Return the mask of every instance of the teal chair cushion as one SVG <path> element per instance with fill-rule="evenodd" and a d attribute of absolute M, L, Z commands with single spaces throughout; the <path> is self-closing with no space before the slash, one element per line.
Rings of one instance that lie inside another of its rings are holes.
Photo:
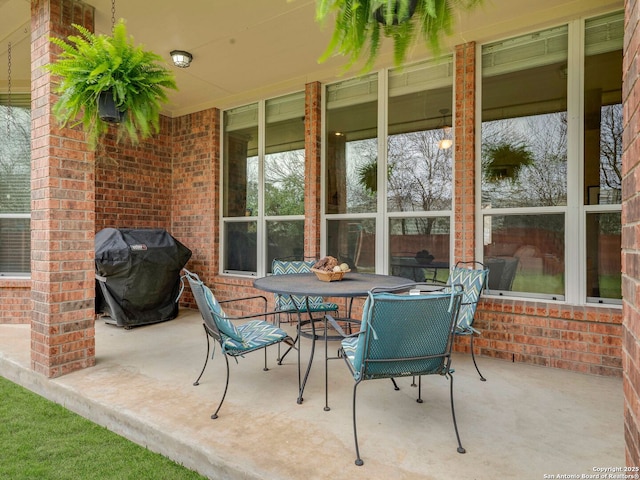
<path fill-rule="evenodd" d="M 358 375 L 358 379 L 362 360 L 362 347 L 360 347 L 360 352 L 357 353 L 358 348 L 359 344 L 364 343 L 358 341 L 358 337 L 350 337 L 342 340 L 341 345 L 343 349 L 344 353 L 351 364 L 355 373 L 353 375 Z M 356 356 L 359 355 L 359 360 L 360 361 L 356 362 Z"/>
<path fill-rule="evenodd" d="M 464 287 L 462 301 L 459 313 L 456 334 L 468 334 L 473 333 L 471 326 L 473 322 L 479 298 L 486 281 L 488 270 L 484 269 L 471 269 L 459 267 L 453 267 L 448 283 L 450 285 L 460 284 Z"/>
<path fill-rule="evenodd" d="M 227 352 L 236 352 L 241 353 L 248 350 L 252 350 L 278 342 L 287 337 L 289 335 L 283 330 L 266 321 L 260 320 L 254 320 L 238 326 L 236 330 L 240 336 L 239 340 L 229 336 L 224 339 L 224 347 Z"/>
<path fill-rule="evenodd" d="M 231 321 L 225 318 L 225 314 L 217 300 L 208 286 L 203 285 L 206 301 L 209 307 L 214 314 L 213 317 L 219 332 L 234 341 L 242 343 L 243 339 L 241 334 Z"/>

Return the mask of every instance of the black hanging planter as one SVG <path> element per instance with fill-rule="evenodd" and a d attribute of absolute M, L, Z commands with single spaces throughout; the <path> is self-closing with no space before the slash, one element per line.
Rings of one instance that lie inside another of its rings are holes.
<path fill-rule="evenodd" d="M 125 111 L 120 111 L 115 104 L 112 90 L 108 90 L 100 93 L 98 99 L 98 110 L 100 119 L 108 123 L 120 123 L 124 120 L 126 113 Z"/>
<path fill-rule="evenodd" d="M 412 17 L 416 10 L 417 6 L 418 0 L 410 0 L 409 3 L 408 15 L 400 19 L 398 17 L 399 1 L 401 0 L 396 0 L 394 8 L 392 25 L 397 25 L 404 22 L 408 21 Z M 378 23 L 386 25 L 385 16 L 386 11 L 386 6 L 382 5 L 376 9 L 374 13 L 374 17 Z"/>

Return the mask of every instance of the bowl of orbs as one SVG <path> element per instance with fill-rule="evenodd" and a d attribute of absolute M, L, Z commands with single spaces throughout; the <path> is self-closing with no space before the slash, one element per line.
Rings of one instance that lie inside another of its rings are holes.
<path fill-rule="evenodd" d="M 317 278 L 322 281 L 328 282 L 335 281 L 341 281 L 346 273 L 350 272 L 350 268 L 348 264 L 344 263 L 339 263 L 337 259 L 330 257 L 324 257 L 317 262 L 311 269 L 312 272 L 316 274 Z"/>

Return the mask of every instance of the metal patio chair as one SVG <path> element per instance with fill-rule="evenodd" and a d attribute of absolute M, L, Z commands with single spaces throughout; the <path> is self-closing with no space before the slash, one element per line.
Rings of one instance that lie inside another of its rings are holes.
<path fill-rule="evenodd" d="M 210 348 L 210 337 L 219 344 L 226 363 L 226 380 L 223 394 L 219 404 L 211 418 L 215 420 L 227 394 L 229 382 L 229 362 L 228 357 L 242 357 L 248 353 L 263 349 L 265 357 L 264 370 L 267 371 L 267 354 L 266 350 L 268 346 L 284 342 L 290 346 L 294 346 L 294 341 L 287 333 L 270 322 L 259 319 L 275 315 L 279 312 L 266 311 L 267 299 L 263 296 L 252 296 L 218 302 L 212 292 L 200 279 L 197 274 L 184 269 L 184 275 L 187 279 L 202 318 L 207 341 L 207 352 L 202 370 L 194 383 L 197 386 L 206 368 L 209 357 Z M 265 311 L 258 313 L 240 316 L 227 316 L 222 309 L 221 304 L 231 304 L 235 302 L 245 302 L 252 299 L 263 299 Z M 231 320 L 250 320 L 236 327 Z M 215 352 L 215 345 L 212 356 Z"/>
<path fill-rule="evenodd" d="M 457 326 L 454 333 L 458 336 L 470 336 L 470 346 L 473 363 L 480 377 L 481 381 L 486 381 L 486 379 L 479 370 L 475 357 L 473 345 L 474 334 L 480 335 L 482 333 L 473 327 L 474 318 L 480 296 L 487 283 L 487 279 L 489 274 L 489 270 L 483 263 L 473 261 L 461 262 L 455 264 L 450 273 L 448 281 L 449 285 L 461 284 L 463 287 L 463 297 L 458 318 Z"/>
<path fill-rule="evenodd" d="M 451 409 L 459 453 L 465 453 L 458 431 L 453 400 L 453 370 L 451 366 L 451 352 L 455 327 L 462 297 L 461 286 L 453 286 L 448 293 L 425 292 L 433 286 L 426 284 L 412 284 L 390 290 L 372 290 L 365 302 L 360 332 L 352 335 L 345 335 L 338 353 L 345 361 L 355 381 L 353 392 L 353 421 L 356 456 L 355 465 L 363 465 L 359 450 L 356 417 L 356 397 L 358 384 L 367 380 L 415 376 L 419 377 L 418 402 L 422 404 L 421 389 L 421 376 L 437 374 L 449 378 Z M 327 314 L 326 319 L 336 330 L 341 331 L 335 319 Z M 411 294 L 402 293 L 410 290 Z"/>
<path fill-rule="evenodd" d="M 275 294 L 275 309 L 284 313 L 313 312 L 325 312 L 338 310 L 338 304 L 324 302 L 324 298 L 315 296 L 314 297 L 294 296 Z M 305 259 L 299 260 L 287 258 L 275 259 L 272 262 L 272 275 L 311 273 L 311 269 L 316 262 L 316 259 Z"/>
<path fill-rule="evenodd" d="M 298 334 L 295 340 L 297 341 L 305 325 L 315 326 L 312 323 L 313 313 L 338 312 L 338 304 L 325 302 L 322 297 L 314 296 L 307 297 L 303 296 L 274 294 L 275 304 L 275 310 L 290 317 L 292 314 L 297 315 L 298 325 Z M 292 257 L 272 260 L 272 274 L 277 275 L 290 274 L 311 273 L 311 269 L 317 260 L 315 259 L 299 259 Z M 288 348 L 282 356 L 278 355 L 278 362 L 281 363 L 284 358 L 292 348 Z M 317 336 L 313 327 L 311 332 L 306 335 L 313 337 L 314 343 Z M 309 319 L 303 320 L 301 316 L 304 312 L 309 315 Z"/>

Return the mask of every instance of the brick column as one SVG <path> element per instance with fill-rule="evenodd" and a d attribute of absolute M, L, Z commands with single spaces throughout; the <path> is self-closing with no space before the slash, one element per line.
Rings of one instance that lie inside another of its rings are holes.
<path fill-rule="evenodd" d="M 194 252 L 187 268 L 200 276 L 206 282 L 211 282 L 218 273 L 219 265 L 220 223 L 219 213 L 220 191 L 220 111 L 216 109 L 210 109 L 173 119 L 172 180 L 172 234 Z"/>
<path fill-rule="evenodd" d="M 455 123 L 454 127 L 455 153 L 454 180 L 454 224 L 452 230 L 455 236 L 454 243 L 454 261 L 470 261 L 475 259 L 475 152 L 476 133 L 475 128 L 475 101 L 476 97 L 475 78 L 476 63 L 475 58 L 476 47 L 475 42 L 456 46 L 455 53 Z"/>
<path fill-rule="evenodd" d="M 320 252 L 321 186 L 321 94 L 322 86 L 318 81 L 305 86 L 305 195 L 305 221 L 304 254 L 309 257 L 318 257 Z"/>
<path fill-rule="evenodd" d="M 66 37 L 72 31 L 71 23 L 81 24 L 93 31 L 94 8 L 79 1 L 71 0 L 31 0 L 31 41 L 32 161 L 31 184 L 32 193 L 31 244 L 31 265 L 33 309 L 31 323 L 31 365 L 34 370 L 48 377 L 55 377 L 95 364 L 94 305 L 95 290 L 94 269 L 94 235 L 95 213 L 94 188 L 94 154 L 88 150 L 83 131 L 68 129 L 59 129 L 51 113 L 51 104 L 53 100 L 51 75 L 39 68 L 52 60 L 53 47 L 49 41 L 50 36 Z"/>
<path fill-rule="evenodd" d="M 640 4 L 635 0 L 625 0 L 625 32 L 623 66 L 623 119 L 624 123 L 622 167 L 623 171 L 622 194 L 622 286 L 623 308 L 623 353 L 624 425 L 626 462 L 628 466 L 640 466 L 640 310 L 639 306 L 640 298 L 640 208 L 640 83 L 638 79 L 638 60 L 640 56 Z"/>

